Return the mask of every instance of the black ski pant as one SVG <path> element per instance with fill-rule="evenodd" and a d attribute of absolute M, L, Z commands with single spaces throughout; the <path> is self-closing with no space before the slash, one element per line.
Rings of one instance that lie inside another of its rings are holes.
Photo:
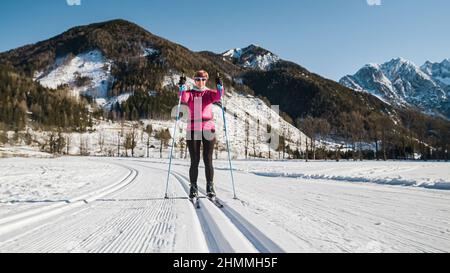
<path fill-rule="evenodd" d="M 215 131 L 208 131 L 208 137 L 200 131 L 192 131 L 188 133 L 187 144 L 191 160 L 189 175 L 191 184 L 196 184 L 198 177 L 198 169 L 200 160 L 200 156 L 201 144 L 203 144 L 203 159 L 205 167 L 205 173 L 207 182 L 213 182 L 214 177 L 213 158 L 213 154 L 216 141 L 215 135 Z"/>

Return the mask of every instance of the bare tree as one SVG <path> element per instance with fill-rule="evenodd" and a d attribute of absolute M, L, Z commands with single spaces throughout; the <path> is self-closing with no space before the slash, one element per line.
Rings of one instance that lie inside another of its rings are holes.
<path fill-rule="evenodd" d="M 66 154 L 69 155 L 69 151 L 71 143 L 71 138 L 69 134 L 66 138 Z"/>
<path fill-rule="evenodd" d="M 118 131 L 117 136 L 117 157 L 120 157 L 120 153 L 121 139 L 122 136 L 121 131 Z"/>
<path fill-rule="evenodd" d="M 162 158 L 162 153 L 163 147 L 165 147 L 167 146 L 170 139 L 171 139 L 171 135 L 168 129 L 164 129 L 166 130 L 163 130 L 156 132 L 155 137 L 157 139 L 160 141 L 160 158 Z"/>
<path fill-rule="evenodd" d="M 215 158 L 217 161 L 219 154 L 219 145 L 220 144 L 216 143 L 215 148 Z"/>
<path fill-rule="evenodd" d="M 245 157 L 247 160 L 248 156 L 249 138 L 250 125 L 249 122 L 249 114 L 250 113 L 246 112 L 245 127 L 245 143 L 244 147 L 245 151 Z"/>
<path fill-rule="evenodd" d="M 378 162 L 379 159 L 379 142 L 381 138 L 382 132 L 382 125 L 381 123 L 382 121 L 379 115 L 375 113 L 371 113 L 368 118 L 368 130 L 369 128 L 368 134 L 370 139 L 372 139 L 375 144 L 375 157 Z"/>
<path fill-rule="evenodd" d="M 137 129 L 138 125 L 133 123 L 131 131 L 129 131 L 126 135 L 125 144 L 126 156 L 128 156 L 127 152 L 129 148 L 131 151 L 131 156 L 134 157 L 134 149 L 136 148 L 137 144 L 138 133 Z"/>
<path fill-rule="evenodd" d="M 381 139 L 383 154 L 383 160 L 385 161 L 387 160 L 387 156 L 388 138 L 390 137 L 393 126 L 392 122 L 388 117 L 384 116 L 380 117 L 378 122 L 381 127 Z"/>
<path fill-rule="evenodd" d="M 100 131 L 98 135 L 98 143 L 100 150 L 100 154 L 103 155 L 104 146 L 105 142 L 105 136 L 103 131 Z"/>
<path fill-rule="evenodd" d="M 51 131 L 50 134 L 48 142 L 48 148 L 49 146 L 48 152 L 52 154 L 62 154 L 62 152 L 66 145 L 66 141 L 63 135 L 62 136 L 62 131 L 60 127 L 58 130 L 59 131 Z"/>
<path fill-rule="evenodd" d="M 310 138 L 310 145 L 311 149 L 313 152 L 313 159 L 315 160 L 316 156 L 315 155 L 315 151 L 316 133 L 315 135 L 316 127 L 315 123 L 316 125 L 315 119 L 309 116 L 301 120 L 300 118 L 296 120 L 296 126 L 305 134 Z M 308 140 L 306 140 L 306 147 L 307 145 L 306 151 L 307 155 L 306 156 L 308 162 Z"/>
<path fill-rule="evenodd" d="M 350 114 L 350 116 L 351 122 L 349 127 L 351 134 L 352 138 L 352 142 L 354 149 L 355 153 L 357 151 L 359 160 L 362 160 L 362 149 L 361 142 L 362 142 L 365 130 L 364 127 L 364 119 L 362 115 L 358 112 L 354 111 L 353 110 Z"/>
<path fill-rule="evenodd" d="M 325 147 L 323 144 L 324 139 L 327 138 L 330 133 L 331 129 L 331 127 L 327 120 L 319 118 L 314 120 L 314 128 L 315 134 L 317 138 L 321 144 L 322 148 L 325 152 L 325 159 L 327 159 L 327 155 Z"/>
<path fill-rule="evenodd" d="M 278 147 L 276 151 L 278 152 L 278 158 L 281 159 L 281 152 L 283 157 L 282 156 L 283 161 L 285 158 L 286 140 L 285 134 L 283 130 L 281 137 L 280 135 L 279 139 L 279 143 Z"/>
<path fill-rule="evenodd" d="M 270 161 L 271 157 L 271 143 L 272 139 L 270 137 L 267 141 L 268 147 L 268 158 Z M 267 132 L 270 136 L 271 134 L 271 132 L 272 128 L 270 124 L 267 124 Z"/>
<path fill-rule="evenodd" d="M 153 132 L 153 128 L 151 124 L 147 125 L 145 129 L 145 133 L 147 134 L 147 159 L 149 156 L 150 140 L 151 136 Z"/>
<path fill-rule="evenodd" d="M 85 156 L 89 154 L 88 153 L 87 140 L 82 136 L 84 135 L 80 134 L 80 144 L 79 142 L 80 146 L 79 145 L 80 154 L 81 156 Z"/>
<path fill-rule="evenodd" d="M 183 158 L 184 155 L 183 154 L 185 149 L 186 143 L 184 142 L 186 142 L 185 138 L 181 138 L 179 143 L 180 145 L 180 158 Z"/>

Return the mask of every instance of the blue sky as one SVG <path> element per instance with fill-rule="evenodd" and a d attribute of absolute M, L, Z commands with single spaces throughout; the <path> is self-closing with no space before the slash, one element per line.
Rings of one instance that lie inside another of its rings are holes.
<path fill-rule="evenodd" d="M 74 26 L 118 18 L 122 18 L 137 23 L 153 33 L 185 46 L 194 51 L 207 50 L 218 53 L 236 47 L 244 47 L 252 43 L 258 44 L 287 60 L 293 61 L 316 73 L 335 80 L 347 74 L 352 74 L 364 64 L 372 62 L 380 63 L 399 56 L 403 57 L 421 65 L 427 60 L 440 62 L 445 58 L 450 58 L 450 41 L 448 15 L 450 8 L 450 1 L 446 0 L 242 0 L 203 1 L 182 0 L 9 0 L 0 2 L 0 52 L 52 37 Z M 67 1 L 81 1 L 81 5 L 69 6 Z M 381 1 L 381 5 L 369 5 L 368 1 L 373 4 Z"/>

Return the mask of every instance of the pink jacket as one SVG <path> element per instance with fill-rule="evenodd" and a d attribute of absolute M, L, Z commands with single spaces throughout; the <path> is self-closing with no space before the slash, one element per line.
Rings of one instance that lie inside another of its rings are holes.
<path fill-rule="evenodd" d="M 221 100 L 221 93 L 217 90 L 211 90 L 207 89 L 203 91 L 189 90 L 182 93 L 181 100 L 182 103 L 188 105 L 190 116 L 189 114 L 188 122 L 187 131 L 215 131 L 215 126 L 213 113 L 212 108 L 212 104 Z M 226 92 L 223 89 L 222 93 Z"/>

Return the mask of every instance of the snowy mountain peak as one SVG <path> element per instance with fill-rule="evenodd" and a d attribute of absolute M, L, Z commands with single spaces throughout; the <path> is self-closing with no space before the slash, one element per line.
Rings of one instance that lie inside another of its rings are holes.
<path fill-rule="evenodd" d="M 394 77 L 399 74 L 418 74 L 420 77 L 428 79 L 427 75 L 415 64 L 412 62 L 401 57 L 394 59 L 381 65 L 383 72 L 391 76 L 392 77 Z"/>
<path fill-rule="evenodd" d="M 447 58 L 445 59 L 441 62 L 441 65 L 450 66 L 450 58 Z"/>
<path fill-rule="evenodd" d="M 365 67 L 370 68 L 380 69 L 380 65 L 375 63 L 368 63 L 370 64 L 366 64 Z"/>
<path fill-rule="evenodd" d="M 445 59 L 440 63 L 433 63 L 429 61 L 426 62 L 421 68 L 425 73 L 431 77 L 436 80 L 439 85 L 448 91 L 450 91 L 450 59 Z"/>
<path fill-rule="evenodd" d="M 224 58 L 229 58 L 234 63 L 242 66 L 248 68 L 252 68 L 262 70 L 270 70 L 273 64 L 274 64 L 280 60 L 278 56 L 269 51 L 254 44 L 252 44 L 245 48 L 237 48 L 229 50 L 222 54 Z"/>
<path fill-rule="evenodd" d="M 399 57 L 391 60 L 380 65 L 376 64 L 367 64 L 353 75 L 347 75 L 340 80 L 340 83 L 345 86 L 357 91 L 365 91 L 374 95 L 392 104 L 403 106 L 407 105 L 417 107 L 429 114 L 441 114 L 450 118 L 449 99 L 447 94 L 450 89 L 450 63 L 447 59 L 440 63 L 432 63 L 428 61 L 424 65 L 420 67 L 405 58 Z"/>

